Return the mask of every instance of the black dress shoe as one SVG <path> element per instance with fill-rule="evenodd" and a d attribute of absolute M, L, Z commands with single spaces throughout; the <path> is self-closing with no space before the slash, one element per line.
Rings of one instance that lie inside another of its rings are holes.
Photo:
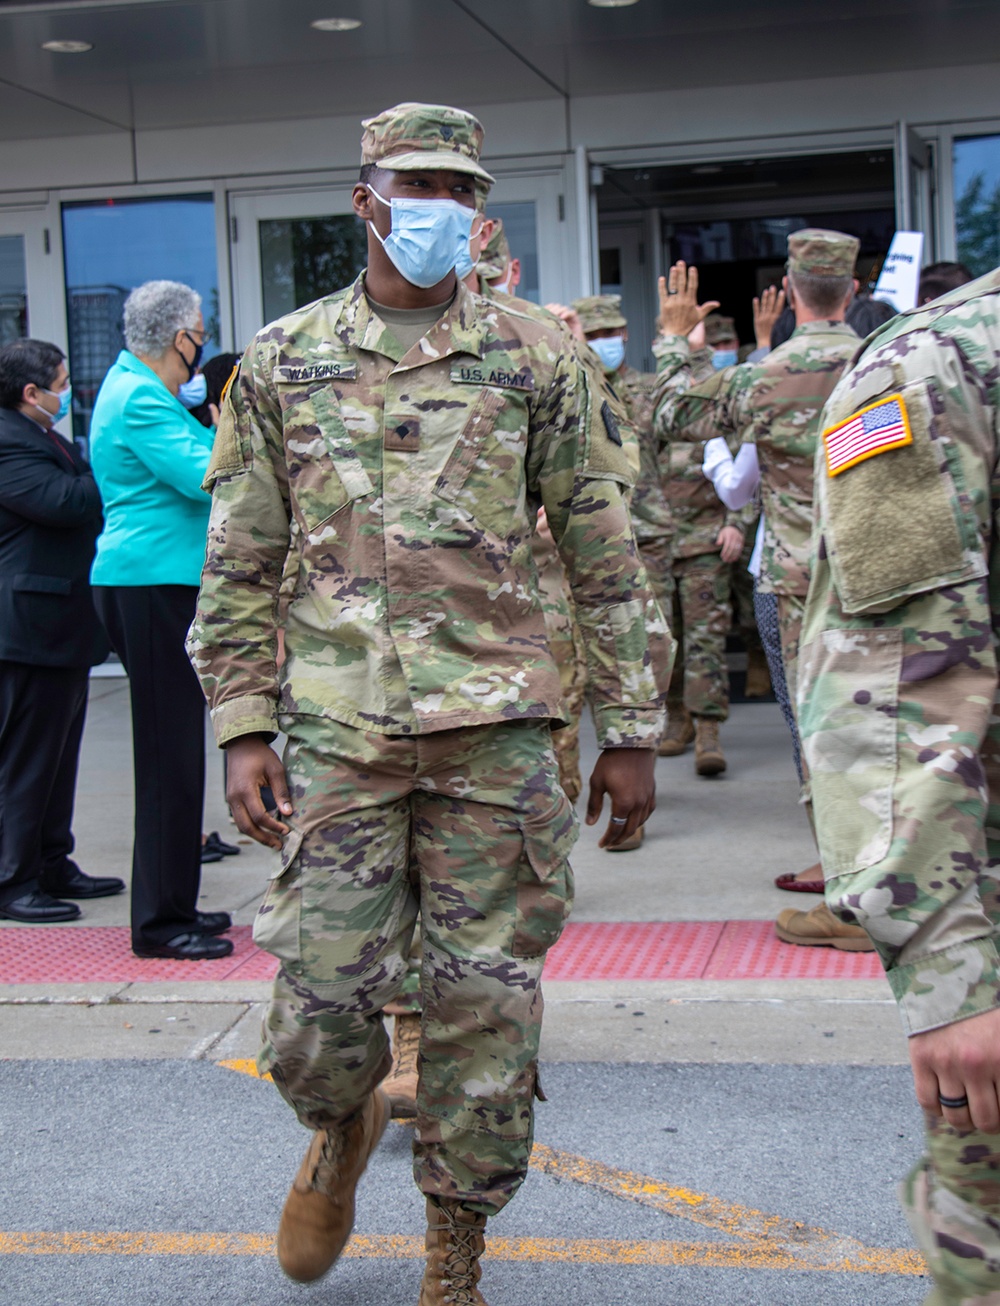
<path fill-rule="evenodd" d="M 241 849 L 237 846 L 223 841 L 220 837 L 218 831 L 213 831 L 207 837 L 203 847 L 220 853 L 225 856 L 240 855 Z"/>
<path fill-rule="evenodd" d="M 116 877 L 95 877 L 87 875 L 74 866 L 69 870 L 63 873 L 56 879 L 42 883 L 43 892 L 58 898 L 75 899 L 90 899 L 115 895 L 124 891 L 126 886 L 124 881 Z"/>
<path fill-rule="evenodd" d="M 132 944 L 132 952 L 139 958 L 165 958 L 183 960 L 204 960 L 221 958 L 230 954 L 233 950 L 233 942 L 227 939 L 217 938 L 198 932 L 191 932 L 178 935 L 163 944 Z"/>
<path fill-rule="evenodd" d="M 11 901 L 0 909 L 0 917 L 25 923 L 52 923 L 69 921 L 78 919 L 81 914 L 80 909 L 73 903 L 58 900 L 45 891 L 38 890 Z"/>
<path fill-rule="evenodd" d="M 227 912 L 208 912 L 196 911 L 197 930 L 203 934 L 212 936 L 224 933 L 232 927 L 232 918 Z"/>
<path fill-rule="evenodd" d="M 200 858 L 201 864 L 208 864 L 222 861 L 224 855 L 220 850 L 210 847 L 207 842 L 202 844 Z"/>

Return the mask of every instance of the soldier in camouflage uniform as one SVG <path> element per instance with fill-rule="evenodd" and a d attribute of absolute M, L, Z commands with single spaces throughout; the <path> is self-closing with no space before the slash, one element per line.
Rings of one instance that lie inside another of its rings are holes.
<path fill-rule="evenodd" d="M 790 697 L 794 703 L 798 645 L 804 603 L 809 581 L 814 459 L 822 407 L 858 346 L 858 337 L 843 319 L 855 286 L 853 277 L 859 242 L 854 236 L 822 229 L 804 229 L 788 236 L 788 272 L 784 285 L 798 324 L 791 338 L 758 363 L 726 368 L 677 399 L 674 419 L 677 438 L 708 441 L 705 454 L 706 476 L 730 464 L 729 444 L 741 446 L 737 462 L 744 483 L 726 492 L 718 481 L 725 502 L 734 508 L 753 500 L 758 483 L 762 497 L 764 528 L 758 591 L 776 594 L 783 667 Z M 776 931 L 785 942 L 866 951 L 870 945 L 861 929 L 837 921 L 823 905 L 808 913 L 787 909 L 778 916 Z M 814 883 L 822 872 L 818 863 L 801 874 Z M 677 307 L 687 307 L 684 294 L 676 295 Z"/>
<path fill-rule="evenodd" d="M 597 356 L 608 382 L 622 401 L 637 439 L 639 458 L 638 478 L 631 494 L 630 505 L 633 526 L 652 589 L 664 614 L 672 612 L 674 589 L 671 548 L 672 520 L 661 481 L 659 466 L 659 443 L 653 428 L 653 414 L 655 377 L 640 372 L 626 363 L 627 322 L 621 310 L 621 297 L 617 295 L 593 295 L 574 301 L 572 306 L 589 348 Z M 642 845 L 643 832 L 640 828 L 631 840 L 617 845 L 614 851 L 629 851 Z M 666 694 L 670 678 L 661 687 Z"/>
<path fill-rule="evenodd" d="M 907 1032 L 918 1100 L 927 1114 L 927 1154 L 902 1186 L 903 1202 L 937 1285 L 926 1302 L 950 1306 L 1000 1304 L 1000 881 L 1000 673 L 1000 545 L 995 514 L 1000 453 L 1000 280 L 999 270 L 889 322 L 870 337 L 826 405 L 816 466 L 815 562 L 804 615 L 799 676 L 799 722 L 809 766 L 828 903 L 839 916 L 866 927 L 885 967 Z"/>
<path fill-rule="evenodd" d="M 654 428 L 661 445 L 661 475 L 674 526 L 673 571 L 676 588 L 672 628 L 679 645 L 669 692 L 667 729 L 659 750 L 661 756 L 678 756 L 694 739 L 696 771 L 710 777 L 727 769 L 718 728 L 728 717 L 730 699 L 725 645 L 731 622 L 729 567 L 741 556 L 753 510 L 726 511 L 701 472 L 701 447 L 675 439 L 676 403 L 690 386 L 716 375 L 710 350 L 704 347 L 702 322 L 717 304 L 709 303 L 697 308 L 690 341 L 687 332 L 677 333 L 661 311 L 660 334 L 652 348 L 657 361 Z"/>
<path fill-rule="evenodd" d="M 240 829 L 282 853 L 254 925 L 257 942 L 281 960 L 258 1063 L 314 1134 L 278 1226 L 278 1259 L 293 1279 L 316 1280 L 332 1266 L 351 1234 L 356 1184 L 389 1117 L 389 1100 L 376 1088 L 390 1064 L 381 1011 L 400 989 L 417 912 L 423 925 L 423 1015 L 414 1170 L 428 1203 L 428 1255 L 419 1303 L 483 1303 L 478 1284 L 486 1218 L 508 1202 L 524 1177 L 530 1154 L 544 956 L 561 931 L 573 890 L 568 854 L 575 837 L 576 816 L 558 783 L 549 725 L 562 711 L 558 677 L 546 639 L 529 546 L 540 504 L 567 565 L 588 659 L 588 685 L 601 752 L 592 778 L 587 820 L 596 823 L 606 793 L 613 812 L 604 843 L 628 837 L 652 810 L 654 749 L 663 725 L 655 683 L 660 648 L 646 633 L 655 604 L 638 557 L 621 489 L 631 480 L 617 430 L 560 330 L 469 293 L 454 270 L 467 254 L 477 190 L 492 182 L 479 163 L 483 127 L 471 115 L 448 107 L 407 104 L 366 122 L 354 211 L 368 226 L 369 266 L 353 285 L 269 325 L 251 343 L 223 408 L 209 477 L 214 500 L 202 590 L 189 648 L 209 700 L 217 739 L 229 752 L 229 800 Z M 286 594 L 284 667 L 275 669 L 278 593 Z M 280 729 L 289 738 L 283 763 L 268 745 Z M 278 811 L 265 812 L 259 790 L 270 785 Z"/>

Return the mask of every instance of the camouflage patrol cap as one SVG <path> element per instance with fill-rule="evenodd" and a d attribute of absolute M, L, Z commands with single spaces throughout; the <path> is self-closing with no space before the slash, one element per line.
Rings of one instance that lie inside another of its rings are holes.
<path fill-rule="evenodd" d="M 469 174 L 490 186 L 495 180 L 479 163 L 485 129 L 471 113 L 448 106 L 406 102 L 384 111 L 372 118 L 363 121 L 362 152 L 361 163 L 395 171 L 413 171 L 429 169 L 447 169 Z"/>
<path fill-rule="evenodd" d="M 838 231 L 816 228 L 806 228 L 790 234 L 788 238 L 788 271 L 805 275 L 835 277 L 853 277 L 860 243 L 857 238 Z"/>
<path fill-rule="evenodd" d="M 734 318 L 711 312 L 705 319 L 705 340 L 709 346 L 725 340 L 738 339 L 738 335 Z"/>
<path fill-rule="evenodd" d="M 495 225 L 491 236 L 480 257 L 477 267 L 478 273 L 488 281 L 502 277 L 509 267 L 512 257 L 501 219 L 494 219 Z"/>
<path fill-rule="evenodd" d="M 621 312 L 621 295 L 592 295 L 573 301 L 572 307 L 578 315 L 584 332 L 588 334 L 600 330 L 614 330 L 627 327 L 627 321 Z"/>

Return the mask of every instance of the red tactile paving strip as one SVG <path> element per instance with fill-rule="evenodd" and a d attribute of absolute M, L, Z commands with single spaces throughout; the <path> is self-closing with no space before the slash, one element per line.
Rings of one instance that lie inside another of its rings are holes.
<path fill-rule="evenodd" d="M 875 954 L 850 953 L 828 948 L 784 945 L 777 939 L 770 922 L 734 921 L 726 922 L 571 922 L 546 961 L 545 976 L 548 980 L 821 979 L 876 978 L 883 972 Z M 230 957 L 199 963 L 140 959 L 131 954 L 128 928 L 72 926 L 0 928 L 0 983 L 19 984 L 233 980 L 267 980 L 275 974 L 278 962 L 253 946 L 250 927 L 237 926 L 230 933 L 236 947 Z"/>

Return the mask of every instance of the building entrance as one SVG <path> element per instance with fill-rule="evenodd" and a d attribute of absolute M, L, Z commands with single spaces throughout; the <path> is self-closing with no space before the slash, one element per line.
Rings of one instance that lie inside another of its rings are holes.
<path fill-rule="evenodd" d="M 753 344 L 752 298 L 783 275 L 788 233 L 807 226 L 829 227 L 855 234 L 862 244 L 857 268 L 863 284 L 879 270 L 896 226 L 893 151 L 887 149 L 661 166 L 603 167 L 596 192 L 600 240 L 600 280 L 603 293 L 620 293 L 629 323 L 629 359 L 639 369 L 654 370 L 651 345 L 655 332 L 656 278 L 680 258 L 699 267 L 701 300 L 720 300 L 722 312 L 735 318 L 742 343 Z"/>

